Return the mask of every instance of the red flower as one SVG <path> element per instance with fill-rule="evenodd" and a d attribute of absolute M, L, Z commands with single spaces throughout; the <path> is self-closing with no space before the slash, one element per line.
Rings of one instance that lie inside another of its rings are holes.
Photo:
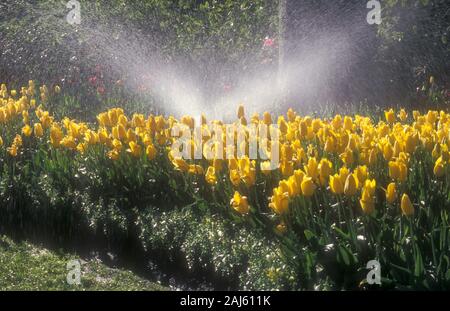
<path fill-rule="evenodd" d="M 263 47 L 273 47 L 275 44 L 275 39 L 267 37 L 266 37 L 263 42 Z"/>

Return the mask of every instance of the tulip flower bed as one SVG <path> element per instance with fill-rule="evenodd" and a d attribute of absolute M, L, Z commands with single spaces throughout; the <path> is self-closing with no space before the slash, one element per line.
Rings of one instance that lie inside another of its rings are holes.
<path fill-rule="evenodd" d="M 153 262 L 162 270 L 181 278 L 188 277 L 212 283 L 213 288 L 260 289 L 368 289 L 366 263 L 376 259 L 381 265 L 381 287 L 387 289 L 450 289 L 450 114 L 445 111 L 385 111 L 383 116 L 335 115 L 332 119 L 298 115 L 290 108 L 285 115 L 275 117 L 269 113 L 247 117 L 241 105 L 235 123 L 246 130 L 252 125 L 264 125 L 276 129 L 278 140 L 269 145 L 268 156 L 279 153 L 279 165 L 274 169 L 269 168 L 270 158 L 249 158 L 247 145 L 238 146 L 242 156 L 227 158 L 206 156 L 205 146 L 200 146 L 202 157 L 193 161 L 174 156 L 172 130 L 177 124 L 194 129 L 194 119 L 188 115 L 181 118 L 136 114 L 129 116 L 119 107 L 97 115 L 98 123 L 90 124 L 67 118 L 58 120 L 45 108 L 53 93 L 44 86 L 37 88 L 32 81 L 19 92 L 10 91 L 2 84 L 0 95 L 0 229 L 25 237 L 42 237 L 60 245 L 75 245 L 112 250 L 127 259 L 144 258 Z M 210 122 L 203 116 L 200 127 L 204 137 L 213 137 L 212 125 L 225 126 L 218 120 Z M 244 141 L 251 140 L 247 130 Z"/>

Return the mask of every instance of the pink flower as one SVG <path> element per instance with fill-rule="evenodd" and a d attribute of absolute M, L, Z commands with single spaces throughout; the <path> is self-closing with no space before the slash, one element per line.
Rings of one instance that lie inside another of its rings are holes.
<path fill-rule="evenodd" d="M 267 37 L 266 37 L 263 42 L 263 47 L 273 47 L 275 43 L 275 39 Z"/>

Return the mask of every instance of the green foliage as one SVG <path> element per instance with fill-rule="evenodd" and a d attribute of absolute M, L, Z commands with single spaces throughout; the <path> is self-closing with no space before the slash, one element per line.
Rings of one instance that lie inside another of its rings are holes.
<path fill-rule="evenodd" d="M 0 283 L 0 290 L 146 290 L 151 291 L 168 289 L 157 284 L 149 282 L 134 275 L 129 271 L 110 268 L 94 258 L 87 261 L 81 261 L 81 285 L 69 285 L 66 280 L 67 272 L 67 263 L 71 260 L 79 260 L 74 254 L 66 254 L 59 251 L 55 252 L 26 242 L 15 242 L 3 236 L 0 236 Z"/>
<path fill-rule="evenodd" d="M 10 157 L 4 147 L 0 149 L 0 230 L 18 238 L 34 238 L 47 241 L 56 248 L 111 251 L 129 265 L 142 268 L 143 257 L 155 263 L 157 269 L 181 279 L 194 279 L 193 286 L 202 286 L 205 282 L 221 289 L 360 289 L 365 287 L 366 263 L 373 259 L 378 259 L 383 268 L 383 287 L 389 289 L 448 289 L 450 280 L 448 273 L 450 267 L 448 242 L 450 238 L 449 213 L 450 201 L 448 185 L 432 177 L 434 159 L 420 146 L 412 157 L 407 182 L 400 191 L 409 193 L 414 202 L 418 202 L 417 215 L 411 220 L 401 215 L 398 205 L 386 204 L 383 193 L 379 193 L 377 206 L 383 206 L 372 216 L 363 215 L 357 199 L 318 195 L 311 199 L 296 197 L 290 203 L 290 213 L 280 218 L 272 216 L 267 206 L 274 184 L 268 179 L 258 178 L 255 191 L 248 194 L 255 203 L 249 216 L 239 216 L 228 206 L 233 190 L 227 182 L 219 181 L 213 191 L 202 176 L 188 175 L 178 172 L 164 155 L 164 147 L 158 149 L 158 155 L 152 162 L 145 156 L 138 159 L 124 156 L 115 161 L 108 159 L 102 145 L 92 146 L 83 154 L 68 150 L 48 148 L 47 142 L 40 138 L 24 136 L 21 152 L 17 157 Z M 21 119 L 0 128 L 0 132 L 6 146 L 11 145 L 12 139 L 22 126 Z M 374 177 L 382 186 L 388 183 L 387 161 L 379 157 Z M 341 112 L 348 114 L 356 110 L 372 115 L 375 122 L 383 111 L 357 107 L 342 108 Z M 282 220 L 286 223 L 288 231 L 283 235 L 272 230 Z M 321 114 L 334 115 L 336 108 L 322 109 Z M 330 158 L 337 166 L 337 155 Z M 50 98 L 57 101 L 67 98 Z"/>
<path fill-rule="evenodd" d="M 381 39 L 381 44 L 379 48 L 379 60 L 386 65 L 386 73 L 395 75 L 399 81 L 394 81 L 398 87 L 418 88 L 419 96 L 422 96 L 430 76 L 434 76 L 440 88 L 449 89 L 450 79 L 449 75 L 450 67 L 450 46 L 449 42 L 450 36 L 449 11 L 450 7 L 448 1 L 442 0 L 389 0 L 383 2 L 383 21 L 378 32 Z"/>
<path fill-rule="evenodd" d="M 65 6 L 67 1 L 59 0 L 32 1 L 28 0 L 13 1 L 9 0 L 0 4 L 0 38 L 3 48 L 0 66 L 4 79 L 18 83 L 23 82 L 24 76 L 32 76 L 37 80 L 54 82 L 64 78 L 66 83 L 85 78 L 95 65 L 103 64 L 104 58 L 95 47 L 97 42 L 127 42 L 131 44 L 139 44 L 140 53 L 151 55 L 148 51 L 160 50 L 167 60 L 180 56 L 200 68 L 205 62 L 240 68 L 254 65 L 255 60 L 251 55 L 260 50 L 264 36 L 275 36 L 277 27 L 277 1 L 249 0 L 240 1 L 224 0 L 204 0 L 200 1 L 184 0 L 175 1 L 157 0 L 134 1 L 112 0 L 81 1 L 82 25 L 69 25 L 65 19 L 69 11 Z M 99 50 L 105 50 L 105 46 L 99 46 Z M 208 69 L 213 70 L 213 65 Z"/>

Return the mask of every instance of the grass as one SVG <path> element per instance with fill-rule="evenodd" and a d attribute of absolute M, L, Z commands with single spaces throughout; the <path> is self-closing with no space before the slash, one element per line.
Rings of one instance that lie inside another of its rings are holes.
<path fill-rule="evenodd" d="M 67 263 L 71 260 L 78 259 L 75 255 L 71 254 L 50 251 L 44 248 L 25 242 L 21 242 L 17 243 L 5 236 L 0 236 L 0 290 L 17 290 L 21 291 L 32 290 L 67 291 L 75 290 L 86 291 L 100 291 L 104 290 L 121 291 L 150 291 L 167 290 L 167 288 L 134 275 L 132 272 L 119 269 L 110 268 L 96 259 L 81 260 L 81 285 L 69 285 L 66 280 L 68 272 Z"/>

